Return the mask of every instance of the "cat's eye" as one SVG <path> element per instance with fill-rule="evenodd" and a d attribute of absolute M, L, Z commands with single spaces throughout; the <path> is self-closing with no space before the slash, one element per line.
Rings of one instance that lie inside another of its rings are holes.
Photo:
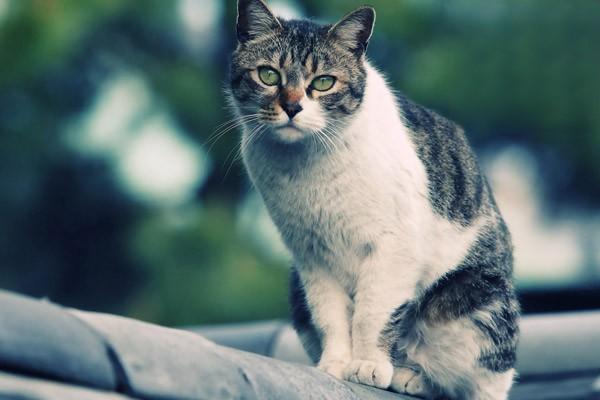
<path fill-rule="evenodd" d="M 272 68 L 268 67 L 259 67 L 258 70 L 259 77 L 263 83 L 269 86 L 274 86 L 280 83 L 280 75 L 277 71 Z"/>
<path fill-rule="evenodd" d="M 322 75 L 324 76 L 319 76 L 314 79 L 311 84 L 311 87 L 319 91 L 326 91 L 331 89 L 337 80 L 332 76 L 326 75 Z"/>

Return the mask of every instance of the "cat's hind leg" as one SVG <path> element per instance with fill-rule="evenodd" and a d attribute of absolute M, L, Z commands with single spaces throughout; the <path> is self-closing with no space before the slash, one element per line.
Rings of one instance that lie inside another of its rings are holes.
<path fill-rule="evenodd" d="M 406 366 L 394 368 L 392 380 L 390 387 L 393 391 L 404 394 L 425 398 L 432 397 L 433 393 L 423 373 L 416 367 Z"/>
<path fill-rule="evenodd" d="M 492 372 L 486 369 L 480 369 L 473 379 L 473 399 L 484 400 L 505 400 L 508 398 L 508 394 L 513 382 L 514 374 L 514 369 L 499 373 Z"/>
<path fill-rule="evenodd" d="M 457 318 L 437 319 L 425 308 L 415 323 L 413 341 L 405 348 L 407 360 L 419 366 L 436 392 L 453 399 L 502 400 L 507 399 L 512 382 L 517 330 L 515 326 L 513 299 L 499 299 L 469 314 Z"/>
<path fill-rule="evenodd" d="M 419 339 L 406 347 L 406 354 L 409 361 L 419 366 L 419 371 L 402 370 L 394 375 L 393 386 L 396 391 L 428 398 L 433 398 L 433 394 L 456 400 L 506 400 L 512 383 L 513 369 L 499 370 L 485 365 L 482 355 L 486 354 L 489 349 L 487 340 L 469 318 L 460 318 L 453 321 L 445 321 L 438 324 L 429 324 L 419 320 L 417 324 Z"/>
<path fill-rule="evenodd" d="M 518 304 L 507 282 L 485 274 L 480 270 L 471 270 L 467 275 L 464 269 L 449 274 L 420 297 L 397 308 L 383 333 L 382 342 L 389 344 L 395 367 L 400 367 L 405 364 L 417 366 L 437 395 L 459 400 L 475 399 L 480 400 L 505 400 L 511 387 L 518 334 Z M 407 385 L 409 381 L 404 370 L 404 380 L 399 374 L 397 386 Z"/>

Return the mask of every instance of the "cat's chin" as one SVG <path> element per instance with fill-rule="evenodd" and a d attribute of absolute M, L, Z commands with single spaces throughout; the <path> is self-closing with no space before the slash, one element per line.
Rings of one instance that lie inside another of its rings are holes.
<path fill-rule="evenodd" d="M 273 131 L 277 138 L 283 142 L 288 143 L 293 143 L 304 139 L 308 134 L 301 129 L 295 126 L 289 125 L 280 127 L 274 128 Z"/>

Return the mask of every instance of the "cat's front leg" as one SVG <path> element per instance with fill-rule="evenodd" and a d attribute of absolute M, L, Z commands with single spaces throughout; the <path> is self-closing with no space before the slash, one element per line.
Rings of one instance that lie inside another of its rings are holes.
<path fill-rule="evenodd" d="M 414 258 L 408 257 L 399 257 L 395 254 L 385 253 L 381 249 L 369 256 L 362 265 L 354 299 L 354 314 L 352 318 L 352 347 L 353 359 L 345 371 L 345 379 L 355 382 L 382 388 L 388 388 L 392 380 L 394 369 L 391 362 L 389 349 L 383 347 L 380 339 L 383 330 L 393 312 L 397 307 L 411 299 L 414 295 L 419 274 L 414 265 Z"/>
<path fill-rule="evenodd" d="M 340 284 L 327 269 L 316 266 L 300 268 L 299 273 L 306 295 L 306 301 L 310 309 L 312 320 L 321 338 L 322 353 L 317 367 L 339 379 L 343 378 L 346 369 L 351 359 L 351 353 L 350 320 L 352 304 L 351 299 Z"/>

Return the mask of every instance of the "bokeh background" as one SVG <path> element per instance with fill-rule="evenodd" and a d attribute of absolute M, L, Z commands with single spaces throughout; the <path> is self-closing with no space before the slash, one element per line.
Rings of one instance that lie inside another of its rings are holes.
<path fill-rule="evenodd" d="M 209 138 L 232 126 L 223 124 L 232 117 L 223 96 L 229 54 L 235 43 L 235 0 L 0 0 L 0 287 L 84 309 L 118 313 L 172 326 L 286 317 L 287 278 L 289 258 L 244 172 L 237 153 L 239 132 L 233 128 L 216 141 Z M 369 0 L 378 10 L 377 26 L 368 51 L 372 61 L 386 71 L 394 87 L 465 126 L 487 172 L 516 241 L 516 280 L 526 312 L 600 307 L 600 2 L 593 0 L 550 2 L 543 0 L 407 0 L 397 1 Z M 302 16 L 332 22 L 364 1 L 273 0 L 269 2 L 281 16 Z"/>

